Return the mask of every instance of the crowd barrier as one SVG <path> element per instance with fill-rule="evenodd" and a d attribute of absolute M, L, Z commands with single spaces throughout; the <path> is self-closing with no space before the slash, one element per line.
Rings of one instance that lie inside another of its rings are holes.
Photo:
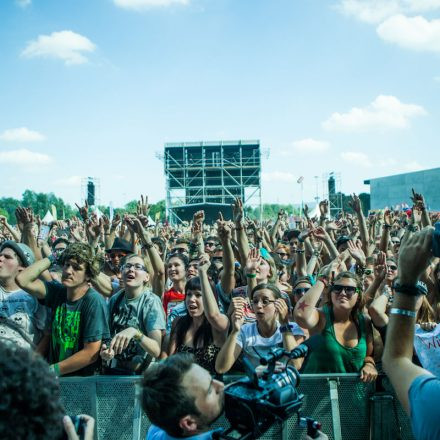
<path fill-rule="evenodd" d="M 322 430 L 333 440 L 408 440 L 413 439 L 409 420 L 396 398 L 386 377 L 380 378 L 379 383 L 369 384 L 361 383 L 357 374 L 335 375 L 302 375 L 298 390 L 305 395 L 301 411 L 302 415 L 315 418 L 322 423 Z M 93 376 L 84 378 L 74 377 L 60 379 L 61 395 L 67 414 L 72 415 L 83 413 L 92 415 L 96 420 L 96 440 L 140 440 L 145 438 L 150 422 L 142 411 L 138 397 L 138 377 Z M 297 415 L 279 425 L 274 425 L 261 439 L 301 439 L 305 438 L 305 429 L 297 427 Z M 229 427 L 227 420 L 223 417 L 216 422 L 215 427 Z M 231 381 L 231 377 L 225 377 L 225 382 Z"/>

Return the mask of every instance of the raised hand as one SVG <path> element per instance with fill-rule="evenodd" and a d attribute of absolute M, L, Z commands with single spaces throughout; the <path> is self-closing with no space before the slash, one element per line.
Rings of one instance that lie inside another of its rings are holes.
<path fill-rule="evenodd" d="M 124 224 L 133 232 L 139 235 L 140 236 L 142 236 L 144 232 L 144 228 L 139 218 L 135 216 L 126 214 L 124 216 Z"/>
<path fill-rule="evenodd" d="M 352 196 L 351 194 L 351 198 L 349 202 L 349 206 L 353 209 L 353 211 L 359 214 L 359 212 L 360 214 L 362 209 L 362 205 L 361 201 L 357 195 L 354 192 Z"/>
<path fill-rule="evenodd" d="M 103 228 L 105 233 L 109 233 L 110 229 L 110 223 L 109 218 L 105 215 L 102 216 Z"/>
<path fill-rule="evenodd" d="M 232 226 L 229 222 L 225 221 L 224 222 L 223 216 L 221 212 L 219 212 L 219 218 L 216 222 L 217 226 L 217 232 L 219 237 L 222 241 L 226 240 L 230 240 L 232 237 Z"/>
<path fill-rule="evenodd" d="M 317 239 L 322 241 L 326 239 L 327 235 L 326 231 L 321 227 L 317 227 L 312 231 L 312 235 Z"/>
<path fill-rule="evenodd" d="M 237 197 L 235 200 L 234 204 L 232 205 L 233 213 L 233 219 L 236 224 L 240 223 L 243 221 L 244 217 L 244 213 L 243 204 L 241 198 Z"/>
<path fill-rule="evenodd" d="M 15 211 L 17 219 L 20 223 L 22 227 L 31 226 L 35 223 L 35 217 L 31 208 L 29 208 L 17 207 L 16 211 Z"/>
<path fill-rule="evenodd" d="M 356 261 L 356 262 L 362 266 L 365 266 L 366 259 L 365 254 L 362 249 L 362 244 L 358 241 L 354 242 L 353 240 L 350 240 L 347 242 L 348 248 L 347 248 L 350 254 Z"/>
<path fill-rule="evenodd" d="M 193 225 L 197 223 L 198 224 L 202 225 L 204 222 L 205 218 L 205 214 L 203 210 L 198 210 L 200 211 L 195 212 L 193 216 Z"/>
<path fill-rule="evenodd" d="M 247 273 L 255 273 L 259 267 L 260 266 L 262 257 L 261 258 L 260 252 L 258 248 L 252 248 L 249 252 L 245 267 Z"/>
<path fill-rule="evenodd" d="M 80 215 L 84 222 L 89 218 L 89 216 L 88 212 L 89 208 L 88 202 L 86 199 L 83 207 L 80 207 L 76 202 L 75 204 L 79 211 Z"/>
<path fill-rule="evenodd" d="M 116 231 L 117 228 L 121 222 L 121 216 L 119 214 L 115 214 L 113 218 L 111 224 L 111 229 L 112 231 Z"/>
<path fill-rule="evenodd" d="M 282 324 L 287 324 L 288 322 L 288 307 L 285 300 L 281 298 L 277 298 L 274 304 L 275 308 L 278 313 L 278 319 L 281 325 Z"/>
<path fill-rule="evenodd" d="M 384 280 L 387 274 L 388 270 L 386 263 L 386 254 L 383 252 L 379 252 L 376 259 L 374 266 L 374 273 L 375 277 L 379 280 Z"/>
<path fill-rule="evenodd" d="M 319 204 L 319 208 L 321 217 L 325 217 L 328 215 L 329 209 L 329 204 L 328 200 L 322 200 Z"/>
<path fill-rule="evenodd" d="M 425 203 L 423 195 L 420 193 L 416 193 L 413 188 L 412 190 L 412 194 L 411 199 L 413 202 L 414 206 L 415 206 L 420 210 L 426 209 L 425 208 Z"/>
<path fill-rule="evenodd" d="M 309 218 L 309 208 L 307 204 L 304 204 L 303 210 L 304 218 L 305 216 L 308 220 Z"/>
<path fill-rule="evenodd" d="M 150 208 L 150 206 L 148 203 L 148 196 L 145 195 L 145 199 L 143 195 L 141 195 L 141 197 L 140 201 L 138 201 L 136 209 L 137 214 L 140 215 L 148 216 Z"/>
<path fill-rule="evenodd" d="M 210 260 L 208 254 L 204 253 L 199 256 L 198 267 L 197 265 L 199 275 L 206 274 L 210 266 Z"/>

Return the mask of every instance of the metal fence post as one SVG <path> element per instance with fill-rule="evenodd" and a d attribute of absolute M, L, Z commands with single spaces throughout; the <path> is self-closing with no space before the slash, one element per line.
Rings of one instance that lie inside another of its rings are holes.
<path fill-rule="evenodd" d="M 334 440 L 342 440 L 341 424 L 340 415 L 339 405 L 338 388 L 338 381 L 329 379 L 329 387 L 331 408 L 332 416 L 333 428 L 333 432 Z"/>

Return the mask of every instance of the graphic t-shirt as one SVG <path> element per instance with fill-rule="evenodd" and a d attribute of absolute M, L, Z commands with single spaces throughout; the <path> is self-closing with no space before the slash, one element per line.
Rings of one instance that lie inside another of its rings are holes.
<path fill-rule="evenodd" d="M 7 292 L 0 285 L 0 337 L 20 346 L 26 348 L 30 348 L 30 344 L 21 336 L 20 330 L 36 345 L 39 343 L 43 336 L 49 332 L 51 318 L 49 309 L 39 303 L 37 299 L 20 289 L 12 292 Z"/>
<path fill-rule="evenodd" d="M 45 282 L 46 288 L 45 304 L 52 309 L 53 315 L 49 359 L 49 364 L 57 363 L 71 356 L 84 348 L 84 344 L 90 342 L 94 342 L 109 338 L 109 333 L 107 315 L 107 310 L 105 302 L 101 295 L 91 288 L 86 293 L 83 297 L 75 301 L 67 301 L 67 288 L 58 282 Z M 97 367 L 96 362 L 80 370 L 71 373 L 72 376 L 81 376 L 92 375 Z"/>
<path fill-rule="evenodd" d="M 110 324 L 110 332 L 112 337 L 123 330 L 130 327 L 138 329 L 145 335 L 154 330 L 165 330 L 165 314 L 159 297 L 149 290 L 145 290 L 142 294 L 133 299 L 127 299 L 124 289 L 112 297 L 109 302 Z M 136 341 L 131 340 L 127 348 L 120 354 L 115 357 L 111 365 L 112 368 L 121 368 L 133 371 L 141 365 L 143 370 L 152 359 Z"/>

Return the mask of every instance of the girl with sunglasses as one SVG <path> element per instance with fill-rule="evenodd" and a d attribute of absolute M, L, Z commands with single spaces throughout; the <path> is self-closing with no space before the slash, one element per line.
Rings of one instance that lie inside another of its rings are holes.
<path fill-rule="evenodd" d="M 311 336 L 318 334 L 322 336 L 322 344 L 312 351 L 303 369 L 303 373 L 360 373 L 361 380 L 365 382 L 371 382 L 378 376 L 373 357 L 373 339 L 370 319 L 363 314 L 362 287 L 362 282 L 356 275 L 350 272 L 342 272 L 337 275 L 333 282 L 329 285 L 329 275 L 337 270 L 337 263 L 333 263 L 327 267 L 326 273 L 318 278 L 318 280 L 297 303 L 294 312 L 295 320 L 300 326 L 309 330 Z M 316 307 L 326 287 L 330 290 L 327 302 L 320 308 Z"/>

